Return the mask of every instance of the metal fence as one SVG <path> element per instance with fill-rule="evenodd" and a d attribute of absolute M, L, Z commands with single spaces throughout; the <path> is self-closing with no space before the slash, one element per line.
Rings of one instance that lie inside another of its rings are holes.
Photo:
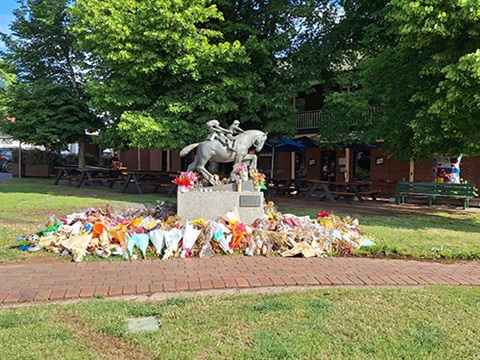
<path fill-rule="evenodd" d="M 296 117 L 297 131 L 308 130 L 313 130 L 318 129 L 320 123 L 329 120 L 327 115 L 321 110 L 315 110 L 309 111 L 297 112 Z M 371 107 L 368 115 L 359 119 L 357 123 L 366 121 L 373 122 L 375 118 L 375 114 L 378 108 L 376 107 Z M 355 123 L 351 125 L 356 125 Z"/>

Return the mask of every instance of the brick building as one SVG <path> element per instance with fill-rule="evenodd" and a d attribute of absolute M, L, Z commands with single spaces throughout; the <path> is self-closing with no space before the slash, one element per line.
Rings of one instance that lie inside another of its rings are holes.
<path fill-rule="evenodd" d="M 266 175 L 281 179 L 288 179 L 301 176 L 318 179 L 335 181 L 356 180 L 368 180 L 372 181 L 374 188 L 381 190 L 382 196 L 389 197 L 394 194 L 396 187 L 396 182 L 400 180 L 429 182 L 434 180 L 434 159 L 413 162 L 399 160 L 389 155 L 388 149 L 383 148 L 383 144 L 379 142 L 374 144 L 352 144 L 339 148 L 330 148 L 324 147 L 318 137 L 318 125 L 322 120 L 324 116 L 321 110 L 324 102 L 324 96 L 321 89 L 318 85 L 312 85 L 316 92 L 300 95 L 294 99 L 293 104 L 297 111 L 297 135 L 293 138 L 299 141 L 308 139 L 308 147 L 305 151 L 296 153 L 284 152 L 275 153 L 274 160 L 274 173 L 270 174 L 272 166 L 272 157 L 270 153 L 259 153 L 258 169 Z M 128 168 L 137 168 L 146 170 L 185 171 L 190 159 L 183 159 L 178 156 L 178 152 L 163 150 L 142 150 L 134 149 L 121 155 L 121 160 Z M 461 178 L 480 186 L 480 155 L 470 157 L 463 157 L 460 167 Z"/>

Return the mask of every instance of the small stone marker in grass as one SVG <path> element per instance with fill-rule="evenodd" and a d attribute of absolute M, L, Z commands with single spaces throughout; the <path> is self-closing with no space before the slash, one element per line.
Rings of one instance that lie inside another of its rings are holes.
<path fill-rule="evenodd" d="M 159 330 L 162 326 L 160 321 L 155 315 L 150 317 L 131 318 L 127 318 L 127 332 L 133 333 L 142 332 L 151 332 Z"/>

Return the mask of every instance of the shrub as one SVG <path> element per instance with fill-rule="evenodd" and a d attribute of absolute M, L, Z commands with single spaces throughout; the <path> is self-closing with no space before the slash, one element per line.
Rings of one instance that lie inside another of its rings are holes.
<path fill-rule="evenodd" d="M 46 165 L 51 164 L 55 165 L 58 163 L 58 159 L 59 157 L 57 153 L 47 150 L 33 149 L 29 151 L 28 150 L 28 154 L 25 159 L 25 164 L 30 165 Z"/>
<path fill-rule="evenodd" d="M 56 165 L 60 164 L 60 156 L 58 153 L 48 150 L 32 149 L 28 150 L 26 149 L 22 149 L 21 156 L 21 160 L 23 164 L 30 165 L 47 165 L 51 164 L 56 166 Z M 12 160 L 15 164 L 19 162 L 19 149 L 13 149 L 12 154 Z"/>

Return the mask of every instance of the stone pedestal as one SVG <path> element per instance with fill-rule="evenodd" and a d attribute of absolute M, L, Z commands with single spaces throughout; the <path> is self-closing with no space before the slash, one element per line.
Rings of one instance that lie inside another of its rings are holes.
<path fill-rule="evenodd" d="M 252 223 L 256 220 L 263 217 L 263 206 L 264 198 L 262 192 L 245 191 L 240 192 L 224 190 L 219 187 L 209 187 L 211 188 L 196 189 L 183 193 L 178 191 L 177 198 L 177 213 L 185 220 L 190 221 L 201 218 L 205 220 L 214 220 L 232 210 L 238 214 L 241 222 L 248 224 Z"/>

